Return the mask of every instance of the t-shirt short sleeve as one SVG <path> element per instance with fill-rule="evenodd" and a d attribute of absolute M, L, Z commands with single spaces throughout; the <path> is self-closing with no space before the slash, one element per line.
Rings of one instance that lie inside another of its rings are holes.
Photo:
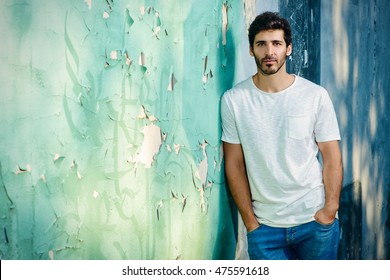
<path fill-rule="evenodd" d="M 240 141 L 238 132 L 235 120 L 234 113 L 229 97 L 229 92 L 228 92 L 223 95 L 221 102 L 221 108 L 222 130 L 222 141 L 233 144 L 240 144 Z"/>
<path fill-rule="evenodd" d="M 316 124 L 314 129 L 315 137 L 317 142 L 324 142 L 336 140 L 340 140 L 340 134 L 337 119 L 333 105 L 328 93 L 324 91 L 319 108 L 317 115 L 317 119 Z"/>

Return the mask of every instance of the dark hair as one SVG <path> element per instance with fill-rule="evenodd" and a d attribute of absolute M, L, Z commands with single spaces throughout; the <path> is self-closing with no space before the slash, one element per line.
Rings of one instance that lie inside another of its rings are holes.
<path fill-rule="evenodd" d="M 248 34 L 249 42 L 251 47 L 253 47 L 255 37 L 259 32 L 269 30 L 275 30 L 279 29 L 284 31 L 284 39 L 288 47 L 292 41 L 291 28 L 289 23 L 286 19 L 279 16 L 279 13 L 273 12 L 264 12 L 256 17 L 249 27 Z"/>

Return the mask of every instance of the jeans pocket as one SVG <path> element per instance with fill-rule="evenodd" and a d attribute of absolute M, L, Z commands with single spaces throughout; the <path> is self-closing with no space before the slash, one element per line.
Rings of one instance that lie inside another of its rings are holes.
<path fill-rule="evenodd" d="M 262 224 L 259 224 L 259 226 L 253 230 L 252 229 L 249 233 L 248 231 L 247 234 L 248 237 L 252 235 L 259 230 L 262 226 Z"/>
<path fill-rule="evenodd" d="M 338 220 L 336 217 L 332 222 L 328 224 L 324 224 L 316 220 L 314 222 L 318 225 L 325 228 L 331 228 Z"/>

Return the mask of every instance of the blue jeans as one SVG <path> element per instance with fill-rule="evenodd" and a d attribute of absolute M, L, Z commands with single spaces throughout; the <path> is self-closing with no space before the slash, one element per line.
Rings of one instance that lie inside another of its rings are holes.
<path fill-rule="evenodd" d="M 336 218 L 333 223 L 328 225 L 324 225 L 314 221 L 304 224 L 288 228 L 278 228 L 272 227 L 262 224 L 256 229 L 247 234 L 248 242 L 248 252 L 251 260 L 288 260 L 292 259 L 313 260 L 333 260 L 337 259 L 337 253 L 339 242 L 339 223 Z"/>

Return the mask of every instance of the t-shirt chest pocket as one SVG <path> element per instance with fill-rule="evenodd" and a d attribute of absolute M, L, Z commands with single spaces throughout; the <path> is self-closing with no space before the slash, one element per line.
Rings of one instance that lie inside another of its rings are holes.
<path fill-rule="evenodd" d="M 301 140 L 306 138 L 307 137 L 312 135 L 313 131 L 313 127 L 311 115 L 310 113 L 300 114 L 293 114 L 289 113 L 287 118 L 288 124 L 288 137 L 294 139 Z"/>

